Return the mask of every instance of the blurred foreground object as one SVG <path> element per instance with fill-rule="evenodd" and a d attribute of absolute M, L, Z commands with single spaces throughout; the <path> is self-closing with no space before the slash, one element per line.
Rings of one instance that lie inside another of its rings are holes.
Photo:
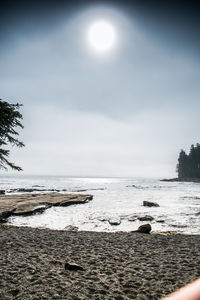
<path fill-rule="evenodd" d="M 162 300 L 200 300 L 200 279 L 197 280 L 189 284 L 184 287 L 183 287 L 177 291 L 166 297 L 161 299 Z"/>

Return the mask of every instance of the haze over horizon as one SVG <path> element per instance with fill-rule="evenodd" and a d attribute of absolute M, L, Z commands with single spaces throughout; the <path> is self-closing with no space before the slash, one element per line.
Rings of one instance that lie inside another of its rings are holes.
<path fill-rule="evenodd" d="M 194 1 L 169 1 L 159 4 L 154 1 L 117 1 L 79 1 L 75 3 L 64 1 L 32 1 L 28 3 L 24 1 L 4 3 L 0 15 L 0 98 L 11 103 L 22 102 L 23 123 L 25 127 L 20 133 L 20 139 L 27 145 L 22 149 L 11 148 L 11 159 L 23 168 L 23 174 L 41 174 L 77 176 L 104 176 L 133 177 L 137 176 L 164 177 L 174 177 L 178 155 L 181 148 L 189 151 L 190 145 L 200 142 L 199 132 L 200 90 L 200 15 L 199 4 Z M 116 44 L 106 53 L 95 53 L 88 43 L 87 33 L 91 25 L 98 20 L 104 20 L 112 25 L 116 33 Z"/>

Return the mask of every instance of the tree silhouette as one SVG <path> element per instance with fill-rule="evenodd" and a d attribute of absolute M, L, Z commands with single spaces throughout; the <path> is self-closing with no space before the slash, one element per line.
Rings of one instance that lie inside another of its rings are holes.
<path fill-rule="evenodd" d="M 177 166 L 178 178 L 182 180 L 187 179 L 200 179 L 200 145 L 198 142 L 195 147 L 192 143 L 189 154 L 188 156 L 183 149 L 180 153 L 179 155 L 178 162 Z"/>
<path fill-rule="evenodd" d="M 19 111 L 21 105 L 17 103 L 18 104 L 10 104 L 7 102 L 0 99 L 0 169 L 2 168 L 7 170 L 7 166 L 11 167 L 11 168 L 19 171 L 23 169 L 8 160 L 10 154 L 10 150 L 3 148 L 8 145 L 22 147 L 24 146 L 24 143 L 18 140 L 17 136 L 19 135 L 15 128 L 18 127 L 23 128 L 21 121 L 23 118 L 22 114 Z"/>

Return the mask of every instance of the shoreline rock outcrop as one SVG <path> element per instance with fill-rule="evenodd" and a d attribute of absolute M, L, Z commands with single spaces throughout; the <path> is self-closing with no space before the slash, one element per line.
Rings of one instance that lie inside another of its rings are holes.
<path fill-rule="evenodd" d="M 145 201 L 143 201 L 143 206 L 154 207 L 159 207 L 159 204 L 155 202 Z"/>
<path fill-rule="evenodd" d="M 162 182 L 189 182 L 200 183 L 200 178 L 168 178 L 170 179 L 165 178 L 160 180 Z"/>
<path fill-rule="evenodd" d="M 53 206 L 67 206 L 75 204 L 83 204 L 93 199 L 93 195 L 69 194 L 50 193 L 46 194 L 32 194 L 10 195 L 0 195 L 0 223 L 6 222 L 7 218 L 13 215 L 23 215 L 25 216 L 44 212 L 44 210 Z"/>
<path fill-rule="evenodd" d="M 5 194 L 16 193 L 14 194 L 21 193 L 39 193 L 60 192 L 67 192 L 71 193 L 82 192 L 93 191 L 98 191 L 105 190 L 105 188 L 96 188 L 78 189 L 71 190 L 63 189 L 45 188 L 44 186 L 36 185 L 35 185 L 30 188 L 16 188 L 4 190 L 0 190 L 0 196 L 1 194 Z"/>

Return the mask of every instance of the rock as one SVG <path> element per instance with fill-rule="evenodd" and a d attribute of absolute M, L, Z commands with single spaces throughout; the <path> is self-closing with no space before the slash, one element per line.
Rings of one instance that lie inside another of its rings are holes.
<path fill-rule="evenodd" d="M 7 219 L 5 218 L 0 217 L 0 224 L 6 223 L 7 221 Z"/>
<path fill-rule="evenodd" d="M 67 206 L 75 204 L 82 204 L 86 203 L 91 200 L 92 200 L 93 196 L 91 195 L 69 194 L 51 193 L 46 194 L 35 194 L 33 197 L 33 194 L 9 195 L 4 195 L 0 196 L 0 222 L 5 222 L 6 219 L 12 215 L 29 215 L 42 212 L 48 208 L 55 206 Z"/>
<path fill-rule="evenodd" d="M 31 187 L 35 188 L 39 188 L 37 187 L 42 188 L 40 187 L 44 188 L 46 186 L 40 185 L 34 185 Z"/>
<path fill-rule="evenodd" d="M 41 192 L 60 192 L 60 190 L 56 189 L 45 189 L 29 188 L 19 188 L 17 189 L 11 189 L 6 192 L 9 193 L 26 193 Z"/>
<path fill-rule="evenodd" d="M 74 263 L 72 263 L 66 262 L 64 266 L 65 270 L 67 270 L 74 271 L 79 270 L 83 271 L 84 270 L 83 267 Z"/>
<path fill-rule="evenodd" d="M 139 226 L 140 227 L 136 230 L 132 232 L 135 232 L 144 233 L 149 234 L 151 230 L 152 229 L 150 224 L 146 224 Z"/>
<path fill-rule="evenodd" d="M 109 224 L 112 225 L 120 225 L 121 224 L 121 220 L 118 218 L 112 218 L 108 220 Z"/>
<path fill-rule="evenodd" d="M 176 182 L 181 181 L 177 178 L 173 178 L 167 179 L 166 178 L 164 179 L 159 180 L 162 182 Z"/>
<path fill-rule="evenodd" d="M 90 188 L 88 189 L 78 189 L 71 191 L 74 192 L 81 192 L 92 191 L 95 190 L 93 191 L 98 191 L 105 190 L 105 188 Z"/>
<path fill-rule="evenodd" d="M 156 222 L 161 223 L 165 223 L 165 220 L 161 219 L 157 220 L 156 221 Z"/>
<path fill-rule="evenodd" d="M 104 222 L 108 221 L 107 217 L 103 216 L 99 216 L 101 217 L 98 217 L 98 220 L 102 222 Z"/>
<path fill-rule="evenodd" d="M 147 187 L 141 186 L 137 185 L 139 186 L 135 185 L 128 185 L 125 187 L 132 187 L 138 189 L 145 189 Z"/>
<path fill-rule="evenodd" d="M 143 201 L 143 206 L 154 207 L 159 207 L 159 204 L 155 202 L 145 201 Z"/>
<path fill-rule="evenodd" d="M 185 224 L 170 224 L 168 225 L 174 227 L 179 228 L 185 228 L 189 227 Z"/>
<path fill-rule="evenodd" d="M 147 215 L 146 216 L 138 217 L 138 220 L 143 221 L 151 221 L 155 219 L 151 216 Z"/>
<path fill-rule="evenodd" d="M 78 231 L 78 227 L 77 226 L 69 225 L 64 228 L 66 231 L 72 231 L 77 232 Z"/>
<path fill-rule="evenodd" d="M 169 179 L 163 179 L 159 181 L 168 182 L 191 182 L 200 183 L 200 178 L 173 178 Z"/>
<path fill-rule="evenodd" d="M 25 192 L 30 193 L 36 191 L 38 191 L 38 189 L 29 188 L 25 189 L 27 188 L 20 188 L 16 190 L 16 192 L 23 193 Z"/>
<path fill-rule="evenodd" d="M 5 190 L 0 190 L 0 195 L 4 195 L 5 194 Z"/>
<path fill-rule="evenodd" d="M 125 187 L 131 187 L 138 188 L 136 185 L 128 185 Z"/>
<path fill-rule="evenodd" d="M 128 221 L 131 221 L 132 222 L 137 220 L 137 216 L 135 215 L 131 215 L 133 216 L 129 216 Z"/>
<path fill-rule="evenodd" d="M 6 223 L 8 217 L 9 218 L 15 210 L 15 208 L 9 207 L 6 203 L 5 206 L 1 207 L 0 208 L 0 223 Z"/>
<path fill-rule="evenodd" d="M 26 208 L 26 204 L 25 206 L 21 205 L 17 206 L 16 209 L 13 213 L 13 215 L 17 216 L 21 215 L 26 216 L 30 216 L 30 215 L 43 213 L 43 212 L 50 206 L 46 205 L 35 206 L 34 203 L 32 207 L 30 203 L 28 210 Z M 35 194 L 34 196 L 36 196 Z"/>

